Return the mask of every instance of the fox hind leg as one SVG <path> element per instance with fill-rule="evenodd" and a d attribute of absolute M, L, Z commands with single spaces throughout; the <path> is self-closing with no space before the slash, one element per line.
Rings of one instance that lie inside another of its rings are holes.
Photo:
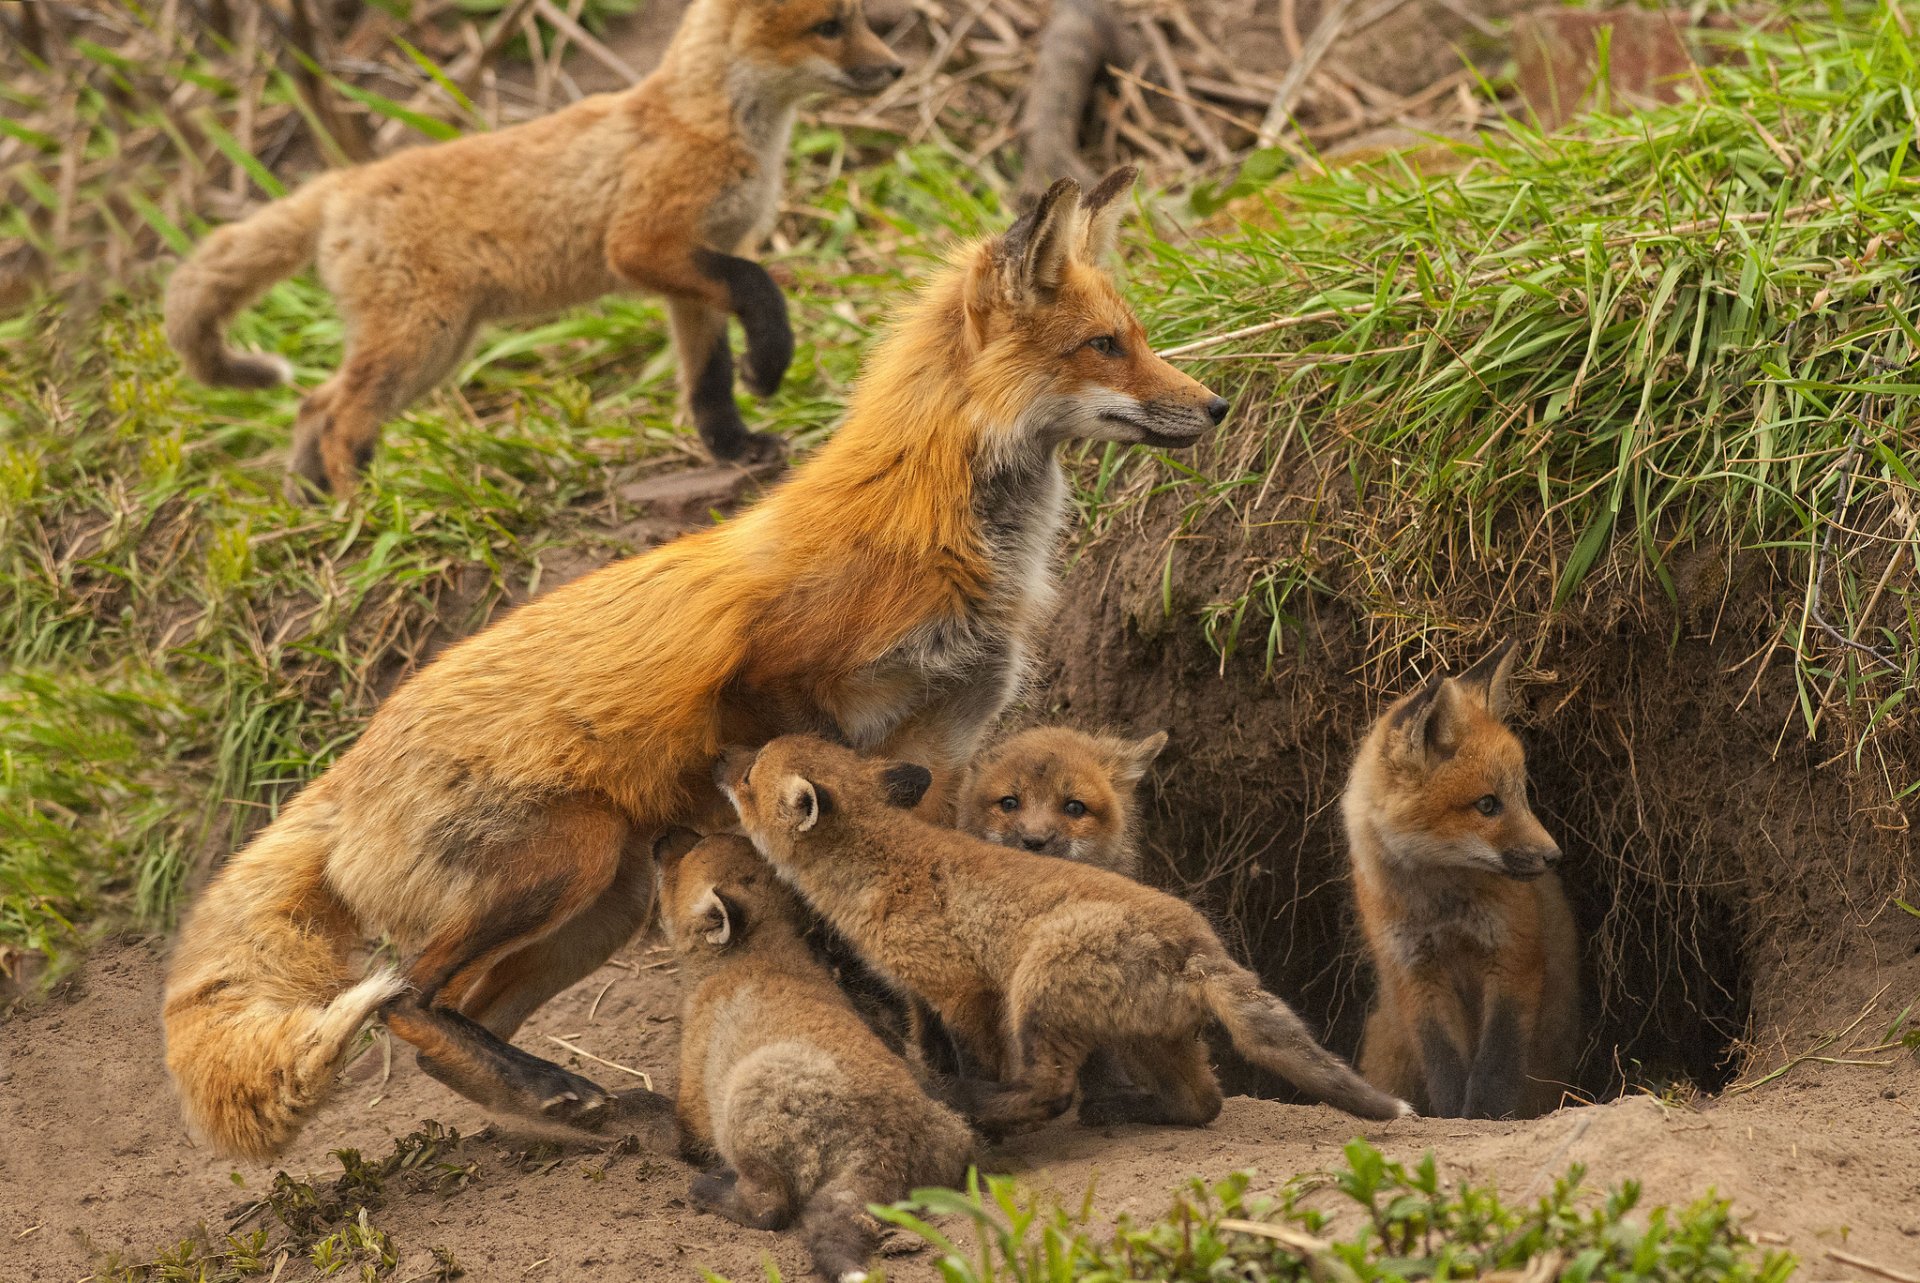
<path fill-rule="evenodd" d="M 754 1157 L 742 1156 L 735 1171 L 708 1171 L 695 1177 L 689 1187 L 689 1199 L 696 1207 L 713 1212 L 748 1228 L 772 1231 L 782 1230 L 792 1221 L 793 1199 L 784 1175 L 772 1164 Z"/>
<path fill-rule="evenodd" d="M 1131 1082 L 1131 1088 L 1091 1097 L 1083 1101 L 1078 1117 L 1084 1125 L 1101 1126 L 1125 1122 L 1183 1126 L 1206 1126 L 1218 1116 L 1223 1098 L 1208 1058 L 1206 1045 L 1195 1036 L 1133 1044 L 1119 1060 Z"/>

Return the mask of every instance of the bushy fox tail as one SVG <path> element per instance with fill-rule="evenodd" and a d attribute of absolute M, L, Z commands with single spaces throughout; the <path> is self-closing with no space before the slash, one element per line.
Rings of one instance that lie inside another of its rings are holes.
<path fill-rule="evenodd" d="M 260 296 L 269 286 L 303 268 L 315 255 L 332 176 L 323 176 L 239 222 L 216 229 L 173 273 L 167 288 L 164 307 L 165 333 L 189 372 L 204 384 L 265 389 L 287 381 L 292 369 L 280 356 L 238 353 L 225 345 L 224 332 L 234 315 Z"/>
<path fill-rule="evenodd" d="M 867 1278 L 870 1260 L 879 1242 L 879 1224 L 865 1208 L 870 1199 L 863 1194 L 858 1177 L 830 1181 L 815 1192 L 802 1211 L 800 1228 L 816 1272 L 834 1283 L 860 1283 Z"/>
<path fill-rule="evenodd" d="M 1358 1117 L 1388 1119 L 1413 1115 L 1412 1106 L 1370 1085 L 1342 1059 L 1322 1047 L 1289 1005 L 1263 989 L 1256 975 L 1222 955 L 1200 962 L 1203 971 L 1202 988 L 1208 1006 L 1226 1029 L 1235 1048 L 1256 1065 L 1283 1078 L 1316 1097 Z"/>
<path fill-rule="evenodd" d="M 360 934 L 354 919 L 323 879 L 332 835 L 297 803 L 233 858 L 215 879 L 186 923 L 171 960 L 163 1004 L 167 1066 L 178 1090 L 189 1131 L 221 1154 L 263 1160 L 285 1149 L 330 1090 L 340 1062 L 363 1023 L 406 984 L 394 971 L 385 968 L 354 983 L 348 957 Z"/>

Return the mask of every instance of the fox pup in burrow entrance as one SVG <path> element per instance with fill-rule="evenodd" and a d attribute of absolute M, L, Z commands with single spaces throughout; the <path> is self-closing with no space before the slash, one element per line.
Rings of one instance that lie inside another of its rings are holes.
<path fill-rule="evenodd" d="M 983 751 L 972 764 L 962 791 L 957 827 L 975 836 L 1011 848 L 1078 861 L 1135 879 L 1140 873 L 1135 790 L 1168 741 L 1164 730 L 1136 742 L 1057 726 L 1031 728 Z"/>
<path fill-rule="evenodd" d="M 1230 957 L 1203 917 L 1187 903 L 1105 870 L 992 846 L 911 815 L 931 777 L 924 766 L 867 759 L 814 736 L 780 737 L 759 750 L 730 749 L 717 771 L 749 837 L 782 877 L 885 978 L 928 1004 L 958 1040 L 969 1062 L 996 1081 L 973 1085 L 970 1111 L 981 1127 L 998 1132 L 1039 1125 L 1070 1107 L 1081 1064 L 1095 1048 L 1120 1048 L 1156 1073 L 1131 1096 L 1110 1098 L 1085 1122 L 1208 1123 L 1218 1114 L 1222 1098 L 1199 1033 L 1217 1019 L 1247 1059 L 1353 1114 L 1378 1120 L 1406 1115 L 1409 1106 L 1373 1088 L 1317 1042 L 1295 1014 Z"/>
<path fill-rule="evenodd" d="M 1555 866 L 1562 852 L 1529 809 L 1524 750 L 1505 724 L 1515 652 L 1510 642 L 1456 677 L 1442 678 L 1399 700 L 1375 723 L 1360 749 L 1342 800 L 1360 922 L 1377 971 L 1379 992 L 1365 1032 L 1359 1067 L 1370 1081 L 1434 1116 L 1533 1117 L 1556 1108 L 1569 1083 L 1580 1026 L 1576 930 Z"/>
<path fill-rule="evenodd" d="M 1003 236 L 965 245 L 872 351 L 839 430 L 763 501 L 733 519 L 599 569 L 541 596 L 445 651 L 394 690 L 352 746 L 219 871 L 184 921 L 163 994 L 167 1061 L 191 1128 L 222 1153 L 264 1157 L 282 1150 L 326 1093 L 360 1023 L 377 1012 L 434 1077 L 493 1109 L 593 1130 L 660 1101 L 606 1090 L 506 1041 L 535 1008 L 597 967 L 647 919 L 653 894 L 652 839 L 669 824 L 730 823 L 712 775 L 723 744 L 756 744 L 790 731 L 834 729 L 858 748 L 907 756 L 956 773 L 1018 690 L 1055 594 L 1053 564 L 1069 509 L 1059 446 L 1074 439 L 1189 446 L 1226 415 L 1227 403 L 1158 357 L 1096 257 L 1112 247 L 1133 171 L 1120 170 L 1086 195 L 1064 179 Z M 355 984 L 354 946 L 386 934 L 407 960 Z"/>
<path fill-rule="evenodd" d="M 765 269 L 738 254 L 768 231 L 777 212 L 796 104 L 812 94 L 876 92 L 896 80 L 904 68 L 866 24 L 860 0 L 693 0 L 657 69 L 631 91 L 593 96 L 525 124 L 414 149 L 316 179 L 243 221 L 214 232 L 172 275 L 165 304 L 166 333 L 191 373 L 205 383 L 264 388 L 285 381 L 291 370 L 277 357 L 234 353 L 221 337 L 228 320 L 273 283 L 314 260 L 346 323 L 346 352 L 339 371 L 304 398 L 297 415 L 288 489 L 297 498 L 310 485 L 343 497 L 369 461 L 382 423 L 448 375 L 483 322 L 554 311 L 624 287 L 662 294 L 667 299 L 683 401 L 710 452 L 722 459 L 760 459 L 778 454 L 778 440 L 746 430 L 735 404 L 726 317 L 739 316 L 746 341 L 746 386 L 762 397 L 777 390 L 794 350 L 784 297 Z"/>
<path fill-rule="evenodd" d="M 807 911 L 745 839 L 731 834 L 700 838 L 674 829 L 656 844 L 663 924 L 682 966 L 684 1000 L 678 1116 L 689 1157 L 718 1157 L 724 1165 L 694 1179 L 689 1196 L 695 1204 L 754 1229 L 782 1230 L 797 1214 L 816 1269 L 830 1280 L 862 1278 L 880 1228 L 865 1207 L 900 1200 L 916 1187 L 960 1185 L 973 1158 L 974 1136 L 962 1118 L 926 1097 L 908 1066 L 867 1027 L 805 938 Z"/>

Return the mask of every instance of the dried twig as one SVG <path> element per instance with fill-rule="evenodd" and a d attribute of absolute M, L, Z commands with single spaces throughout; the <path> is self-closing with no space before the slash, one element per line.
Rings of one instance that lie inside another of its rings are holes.
<path fill-rule="evenodd" d="M 1269 107 L 1257 140 L 1260 147 L 1273 146 L 1291 119 L 1294 106 L 1308 78 L 1340 35 L 1358 0 L 1334 0 L 1304 44 L 1299 55 L 1289 67 Z"/>
<path fill-rule="evenodd" d="M 643 1085 L 650 1091 L 654 1089 L 650 1074 L 601 1057 L 585 1050 L 566 1038 L 549 1034 L 548 1040 L 583 1058 L 641 1079 Z"/>

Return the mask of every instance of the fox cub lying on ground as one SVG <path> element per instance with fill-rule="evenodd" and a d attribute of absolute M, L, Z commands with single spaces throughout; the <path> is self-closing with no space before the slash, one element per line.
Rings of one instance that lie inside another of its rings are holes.
<path fill-rule="evenodd" d="M 1157 1072 L 1135 1095 L 1110 1100 L 1096 1120 L 1204 1125 L 1217 1115 L 1222 1099 L 1198 1033 L 1218 1019 L 1244 1056 L 1318 1097 L 1359 1116 L 1384 1119 L 1410 1114 L 1408 1105 L 1374 1088 L 1317 1043 L 1294 1013 L 1229 956 L 1203 917 L 1184 902 L 1103 870 L 995 847 L 908 814 L 930 782 L 925 767 L 869 760 L 813 736 L 787 736 L 754 750 L 730 749 L 716 772 L 750 839 L 786 881 L 883 976 L 926 1002 L 955 1036 L 969 1061 L 996 1080 L 972 1092 L 974 1121 L 994 1133 L 1038 1125 L 1070 1107 L 1080 1066 L 1094 1048 L 1121 1047 Z"/>
<path fill-rule="evenodd" d="M 727 834 L 706 838 L 675 829 L 656 845 L 663 924 L 681 964 L 685 992 L 678 1115 L 688 1156 L 717 1156 L 724 1165 L 693 1180 L 691 1201 L 752 1229 L 783 1229 L 797 1214 L 816 1269 L 830 1280 L 862 1279 L 879 1231 L 865 1206 L 902 1199 L 915 1187 L 960 1185 L 973 1158 L 974 1136 L 962 1118 L 927 1097 L 906 1065 L 868 1029 L 805 939 L 806 910 L 745 839 Z"/>
<path fill-rule="evenodd" d="M 288 490 L 297 497 L 307 485 L 345 496 L 370 458 L 383 422 L 448 375 L 483 322 L 557 310 L 624 287 L 667 296 L 683 401 L 711 453 L 726 460 L 776 455 L 777 439 L 747 431 L 734 404 L 725 318 L 738 315 L 747 341 L 745 384 L 763 397 L 777 390 L 794 350 L 784 299 L 767 271 L 738 254 L 768 231 L 776 214 L 796 105 L 818 93 L 871 94 L 892 83 L 904 68 L 866 24 L 860 0 L 693 0 L 658 68 L 631 91 L 591 97 L 524 125 L 406 150 L 349 170 L 324 175 L 244 221 L 215 231 L 173 275 L 166 301 L 166 332 L 192 374 L 205 383 L 270 387 L 291 373 L 279 358 L 234 353 L 222 341 L 226 322 L 273 283 L 315 260 L 346 321 L 346 354 L 339 370 L 304 399 L 297 416 Z"/>
<path fill-rule="evenodd" d="M 1359 1067 L 1370 1081 L 1434 1116 L 1533 1117 L 1557 1107 L 1571 1075 L 1580 1026 L 1576 928 L 1558 877 L 1552 871 L 1562 853 L 1529 808 L 1524 752 L 1505 723 L 1515 651 L 1509 643 L 1458 676 L 1440 679 L 1394 703 L 1375 723 L 1360 749 L 1342 800 L 1360 920 L 1378 974 L 1379 996 L 1367 1024 Z"/>
<path fill-rule="evenodd" d="M 983 751 L 971 766 L 961 798 L 957 827 L 975 836 L 1013 849 L 1074 860 L 1135 879 L 1139 874 L 1135 790 L 1168 740 L 1164 731 L 1135 742 L 1090 734 L 1067 727 L 1049 726 L 1029 729 Z"/>

